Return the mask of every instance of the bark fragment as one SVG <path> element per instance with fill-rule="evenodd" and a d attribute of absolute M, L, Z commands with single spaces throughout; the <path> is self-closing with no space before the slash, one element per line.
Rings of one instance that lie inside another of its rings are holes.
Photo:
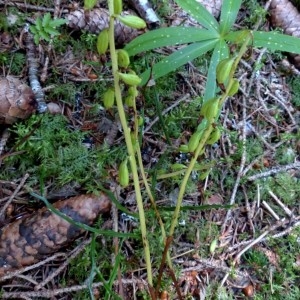
<path fill-rule="evenodd" d="M 0 230 L 0 276 L 4 275 L 5 273 L 37 262 L 46 256 L 53 253 L 66 246 L 82 233 L 85 231 L 77 226 L 72 225 L 57 215 L 51 212 L 46 208 L 42 208 L 32 215 L 9 224 Z M 88 194 L 74 197 L 69 199 L 56 202 L 53 206 L 61 212 L 76 221 L 87 225 L 91 225 L 101 213 L 109 212 L 110 208 L 110 200 L 106 195 L 102 194 L 99 196 Z"/>

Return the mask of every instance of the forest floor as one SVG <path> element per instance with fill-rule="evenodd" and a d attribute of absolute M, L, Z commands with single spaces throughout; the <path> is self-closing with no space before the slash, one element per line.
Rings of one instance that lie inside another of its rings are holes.
<path fill-rule="evenodd" d="M 220 142 L 206 148 L 199 161 L 199 167 L 189 179 L 178 226 L 170 249 L 175 275 L 165 266 L 160 283 L 159 299 L 183 299 L 300 299 L 300 161 L 300 79 L 298 70 L 289 63 L 287 55 L 278 52 L 272 53 L 264 49 L 252 49 L 248 57 L 242 60 L 236 75 L 240 82 L 240 92 L 227 100 L 222 110 L 219 122 L 223 128 Z M 139 222 L 133 185 L 121 189 L 117 181 L 119 164 L 128 156 L 116 109 L 105 109 L 101 98 L 105 90 L 112 86 L 109 55 L 99 58 L 96 47 L 97 35 L 91 32 L 71 29 L 65 24 L 58 28 L 60 34 L 49 41 L 40 39 L 34 54 L 40 63 L 39 76 L 45 96 L 45 102 L 53 105 L 57 113 L 35 114 L 12 125 L 0 125 L 0 221 L 2 226 L 35 213 L 43 204 L 33 195 L 41 195 L 51 202 L 79 195 L 109 190 L 123 211 L 113 205 L 111 214 L 103 215 L 94 227 L 139 235 Z M 113 237 L 97 234 L 85 234 L 64 248 L 41 259 L 37 264 L 2 275 L 3 264 L 0 257 L 0 299 L 149 299 L 142 240 L 135 237 Z M 141 88 L 137 108 L 144 121 L 141 127 L 142 158 L 165 228 L 169 229 L 182 175 L 162 176 L 174 172 L 173 165 L 187 163 L 192 156 L 179 151 L 179 146 L 187 143 L 197 124 L 210 56 L 206 55 L 191 62 L 155 82 L 152 86 Z M 43 7 L 52 14 L 55 8 L 53 2 L 47 0 L 29 1 L 0 2 L 0 61 L 3 77 L 15 76 L 28 84 L 28 56 L 23 29 L 25 22 L 30 22 L 44 14 Z M 146 191 L 142 190 L 144 198 L 154 279 L 158 276 L 163 250 L 162 233 L 155 214 L 148 201 Z M 164 27 L 184 22 L 186 16 L 178 13 L 178 7 L 162 1 L 152 1 Z M 261 15 L 262 7 L 255 0 L 246 0 L 239 15 L 237 27 L 250 29 Z M 131 64 L 137 73 L 142 72 L 153 62 L 170 53 L 174 49 L 164 48 L 134 57 Z M 56 8 L 60 19 L 82 6 L 82 2 L 60 1 L 61 5 Z M 271 30 L 266 16 L 261 24 L 260 30 Z"/>

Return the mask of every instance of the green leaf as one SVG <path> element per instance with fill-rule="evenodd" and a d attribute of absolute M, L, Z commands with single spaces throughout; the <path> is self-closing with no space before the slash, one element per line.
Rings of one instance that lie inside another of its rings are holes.
<path fill-rule="evenodd" d="M 34 41 L 37 46 L 39 43 L 40 38 L 38 34 L 35 34 L 34 37 Z"/>
<path fill-rule="evenodd" d="M 204 6 L 195 0 L 175 0 L 176 3 L 184 10 L 206 28 L 216 32 L 219 32 L 219 25 L 215 18 L 212 16 Z"/>
<path fill-rule="evenodd" d="M 246 39 L 249 35 L 250 33 L 252 36 L 252 31 L 248 29 L 244 29 L 242 30 L 230 32 L 225 36 L 225 40 L 229 41 L 236 44 L 240 44 L 244 43 Z"/>
<path fill-rule="evenodd" d="M 177 51 L 165 58 L 153 66 L 152 71 L 152 75 L 153 79 L 159 78 L 175 70 L 179 67 L 192 60 L 204 54 L 214 48 L 217 41 L 217 39 L 213 40 L 203 41 L 202 42 L 196 43 L 189 45 L 184 48 Z M 145 84 L 149 78 L 151 73 L 151 69 L 146 70 L 141 76 L 142 80 L 141 85 Z"/>
<path fill-rule="evenodd" d="M 38 31 L 42 30 L 43 29 L 42 22 L 41 18 L 37 18 L 35 24 L 36 27 Z"/>
<path fill-rule="evenodd" d="M 38 33 L 39 36 L 43 39 L 47 41 L 50 41 L 50 35 L 43 30 L 40 30 Z"/>
<path fill-rule="evenodd" d="M 38 32 L 37 28 L 35 28 L 37 27 L 32 25 L 30 26 L 30 30 L 33 34 L 37 34 Z"/>
<path fill-rule="evenodd" d="M 44 15 L 42 22 L 42 26 L 45 27 L 47 27 L 48 26 L 51 19 L 51 16 L 49 12 L 48 13 Z"/>
<path fill-rule="evenodd" d="M 229 54 L 229 49 L 225 41 L 224 40 L 220 40 L 216 45 L 211 58 L 207 77 L 207 81 L 205 91 L 204 97 L 204 101 L 208 100 L 214 97 L 215 97 L 217 91 L 216 72 L 216 68 L 218 64 L 221 60 L 226 58 Z"/>
<path fill-rule="evenodd" d="M 196 42 L 218 38 L 219 34 L 214 31 L 209 31 L 209 30 L 190 27 L 170 27 L 168 28 L 161 28 L 156 30 L 150 31 L 146 33 L 141 35 L 133 40 L 125 46 L 125 49 L 128 53 L 131 56 L 144 51 L 150 50 L 161 47 Z"/>
<path fill-rule="evenodd" d="M 47 27 L 43 29 L 45 30 L 44 31 L 51 35 L 56 36 L 62 34 L 60 32 L 53 28 Z"/>
<path fill-rule="evenodd" d="M 67 23 L 67 20 L 60 18 L 56 18 L 58 19 L 54 19 L 50 21 L 49 26 L 50 27 L 55 28 Z"/>
<path fill-rule="evenodd" d="M 253 40 L 254 47 L 265 47 L 272 51 L 276 51 L 276 50 L 288 52 L 298 54 L 300 54 L 300 38 L 295 37 L 283 34 L 276 32 L 269 32 L 255 31 L 253 32 L 254 42 Z"/>
<path fill-rule="evenodd" d="M 230 31 L 230 30 L 234 24 L 235 21 L 241 5 L 242 0 L 224 0 L 222 6 L 221 10 L 220 23 L 220 33 L 223 35 Z"/>

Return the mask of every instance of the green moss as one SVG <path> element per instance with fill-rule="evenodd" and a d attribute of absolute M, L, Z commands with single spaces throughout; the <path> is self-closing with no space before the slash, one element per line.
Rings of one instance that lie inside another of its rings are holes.
<path fill-rule="evenodd" d="M 53 116 L 48 114 L 41 116 L 33 116 L 24 122 L 19 123 L 13 126 L 12 131 L 15 136 L 14 144 L 17 151 L 21 151 L 20 155 L 15 155 L 8 157 L 5 161 L 4 167 L 1 171 L 1 175 L 5 178 L 13 179 L 18 172 L 18 177 L 26 172 L 32 173 L 31 180 L 35 182 L 45 183 L 49 180 L 55 179 L 56 185 L 60 186 L 72 181 L 75 181 L 80 183 L 91 182 L 98 179 L 105 183 L 106 169 L 109 165 L 113 165 L 115 160 L 124 152 L 124 148 L 104 149 L 101 151 L 88 149 L 83 145 L 83 140 L 88 133 L 77 130 L 71 130 L 65 117 L 58 115 Z"/>
<path fill-rule="evenodd" d="M 300 79 L 298 76 L 289 77 L 287 81 L 290 86 L 292 95 L 291 103 L 298 108 L 300 108 Z"/>

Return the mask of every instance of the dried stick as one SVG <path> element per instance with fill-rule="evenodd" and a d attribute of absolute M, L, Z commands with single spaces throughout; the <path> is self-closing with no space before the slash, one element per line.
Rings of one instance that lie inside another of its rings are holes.
<path fill-rule="evenodd" d="M 292 124 L 292 125 L 296 125 L 297 123 L 290 111 L 289 109 L 284 102 L 284 98 L 283 100 L 282 98 L 277 92 L 276 95 L 272 94 L 271 92 L 267 90 L 266 93 L 266 95 L 268 95 L 280 104 L 285 110 L 288 114 L 291 120 Z"/>
<path fill-rule="evenodd" d="M 88 245 L 91 241 L 93 239 L 89 238 L 83 242 L 72 251 L 73 252 L 62 265 L 61 265 L 52 273 L 50 273 L 50 275 L 40 283 L 35 286 L 35 290 L 37 291 L 41 289 L 43 287 L 49 282 L 57 276 L 67 267 L 71 260 L 77 256 L 78 254 L 84 250 L 86 245 Z"/>
<path fill-rule="evenodd" d="M 286 229 L 279 233 L 277 233 L 268 237 L 261 239 L 261 242 L 266 241 L 266 239 L 273 238 L 278 238 L 288 234 L 289 233 L 295 228 L 299 226 L 300 226 L 300 216 L 298 216 L 292 219 L 284 219 L 284 220 L 283 224 L 281 221 L 277 222 L 271 227 L 270 226 L 269 232 L 273 231 L 282 226 L 287 224 L 291 224 Z M 235 250 L 241 247 L 249 244 L 253 242 L 253 239 L 249 239 L 251 240 L 244 241 L 232 246 L 227 249 L 227 253 L 230 253 Z M 292 220 L 295 223 L 291 223 Z"/>
<path fill-rule="evenodd" d="M 274 225 L 269 228 L 269 229 L 262 233 L 259 237 L 255 239 L 251 242 L 241 251 L 237 254 L 233 261 L 233 266 L 235 266 L 238 262 L 243 254 L 252 247 L 256 244 L 262 241 L 262 240 L 265 236 L 276 228 L 283 225 L 285 221 L 285 219 L 283 219 L 279 221 Z M 231 272 L 227 272 L 222 281 L 220 285 L 223 286 L 227 279 L 230 273 Z"/>
<path fill-rule="evenodd" d="M 21 269 L 15 270 L 17 271 L 10 272 L 0 277 L 0 282 L 14 277 L 18 275 L 33 269 L 38 268 L 43 265 L 60 257 L 64 257 L 67 256 L 63 253 L 57 253 L 49 257 L 44 260 L 37 263 Z"/>
<path fill-rule="evenodd" d="M 161 112 L 162 116 L 166 115 L 166 114 L 177 106 L 183 101 L 187 100 L 190 96 L 191 95 L 187 94 L 180 98 L 171 105 Z M 144 129 L 144 133 L 148 132 L 152 127 L 154 125 L 159 121 L 159 117 L 157 117 Z"/>
<path fill-rule="evenodd" d="M 52 8 L 49 8 L 41 6 L 32 5 L 27 3 L 23 1 L 21 4 L 21 2 L 9 1 L 3 0 L 5 1 L 0 0 L 0 5 L 13 6 L 17 7 L 18 8 L 24 8 L 27 10 L 31 10 L 45 12 L 53 12 L 56 10 Z M 67 13 L 70 11 L 66 9 L 62 11 L 64 12 L 62 13 Z"/>
<path fill-rule="evenodd" d="M 262 201 L 262 204 L 270 213 L 278 222 L 280 219 L 279 217 L 269 205 L 266 201 Z"/>
<path fill-rule="evenodd" d="M 281 202 L 277 196 L 270 190 L 268 191 L 271 196 L 284 211 L 289 217 L 292 217 L 293 215 L 292 211 L 285 205 Z"/>
<path fill-rule="evenodd" d="M 29 175 L 27 172 L 22 179 L 20 183 L 16 188 L 12 195 L 11 195 L 9 199 L 2 208 L 0 212 L 0 221 L 3 221 L 5 214 L 5 212 L 7 208 L 13 200 L 16 195 L 23 186 L 25 182 L 29 176 Z"/>
<path fill-rule="evenodd" d="M 247 153 L 246 150 L 246 117 L 247 119 L 246 110 L 246 98 L 247 97 L 243 96 L 243 119 L 242 144 L 242 154 L 240 166 L 237 176 L 235 184 L 231 195 L 230 202 L 229 204 L 232 205 L 234 204 L 236 195 L 241 179 L 243 175 L 243 171 L 245 166 Z M 228 220 L 229 220 L 232 214 L 232 209 L 229 209 L 226 214 L 221 230 L 221 232 L 224 232 L 226 228 Z"/>
<path fill-rule="evenodd" d="M 287 165 L 276 167 L 264 172 L 251 176 L 246 179 L 249 181 L 254 181 L 260 178 L 267 177 L 278 173 L 287 171 L 291 169 L 296 169 L 300 168 L 300 162 L 297 162 Z"/>

